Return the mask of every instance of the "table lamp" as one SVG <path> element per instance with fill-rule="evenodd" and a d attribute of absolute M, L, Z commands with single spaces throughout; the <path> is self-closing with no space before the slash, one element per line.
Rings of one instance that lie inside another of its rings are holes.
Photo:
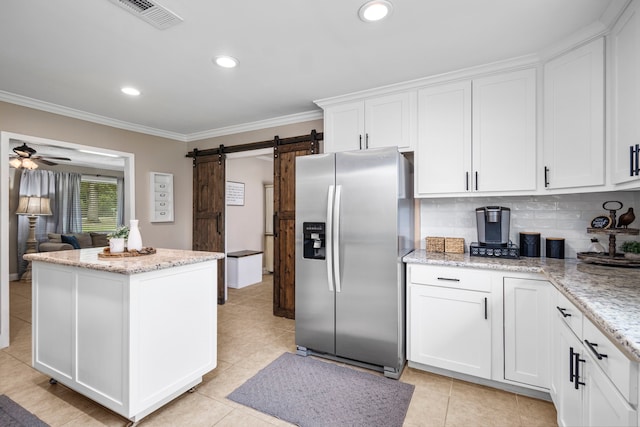
<path fill-rule="evenodd" d="M 52 215 L 49 198 L 34 196 L 21 196 L 19 202 L 16 214 L 21 215 L 27 215 L 29 222 L 29 231 L 25 253 L 33 253 L 37 252 L 37 241 L 35 235 L 36 224 L 38 216 L 47 215 Z M 21 278 L 21 280 L 31 280 L 31 262 L 29 261 L 25 272 Z"/>

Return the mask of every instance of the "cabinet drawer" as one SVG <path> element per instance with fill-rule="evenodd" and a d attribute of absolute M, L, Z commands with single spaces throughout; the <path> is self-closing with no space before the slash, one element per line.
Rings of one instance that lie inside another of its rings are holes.
<path fill-rule="evenodd" d="M 429 285 L 452 288 L 484 291 L 491 292 L 491 274 L 488 272 L 483 272 L 476 270 L 462 268 L 438 266 L 410 265 L 409 276 L 410 282 L 416 284 Z"/>
<path fill-rule="evenodd" d="M 557 295 L 556 313 L 578 337 L 581 341 L 583 334 L 583 313 L 572 303 L 562 293 L 558 292 Z"/>
<path fill-rule="evenodd" d="M 585 318 L 583 322 L 583 342 L 586 348 L 585 350 L 610 379 L 623 396 L 630 402 L 635 402 L 637 398 L 637 365 L 629 359 L 589 320 Z"/>

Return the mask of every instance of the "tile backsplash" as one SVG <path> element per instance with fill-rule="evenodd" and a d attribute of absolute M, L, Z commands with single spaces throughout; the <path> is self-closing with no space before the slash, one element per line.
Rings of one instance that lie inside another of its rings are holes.
<path fill-rule="evenodd" d="M 519 232 L 539 232 L 541 236 L 541 255 L 545 256 L 545 237 L 560 237 L 565 239 L 565 258 L 575 258 L 577 252 L 586 251 L 592 237 L 597 237 L 604 247 L 608 248 L 608 235 L 588 234 L 586 230 L 594 217 L 609 213 L 602 208 L 603 203 L 611 200 L 620 201 L 624 207 L 615 214 L 620 215 L 632 206 L 638 218 L 629 226 L 633 228 L 640 228 L 640 212 L 635 208 L 640 207 L 640 191 L 621 191 L 617 192 L 590 193 L 538 196 L 469 197 L 429 199 L 420 199 L 420 248 L 425 248 L 425 236 L 464 237 L 467 253 L 470 242 L 477 241 L 475 209 L 484 206 L 503 206 L 511 209 L 510 240 L 519 246 Z M 617 236 L 617 245 L 627 240 L 640 240 L 639 236 Z"/>

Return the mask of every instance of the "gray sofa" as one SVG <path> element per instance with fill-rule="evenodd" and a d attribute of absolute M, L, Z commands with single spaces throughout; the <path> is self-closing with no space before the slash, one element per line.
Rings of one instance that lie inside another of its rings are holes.
<path fill-rule="evenodd" d="M 63 241 L 63 235 L 55 233 L 48 233 L 48 240 L 39 243 L 38 248 L 39 252 L 46 252 L 68 250 L 79 249 L 73 245 L 76 241 L 80 249 L 102 247 L 109 246 L 107 235 L 106 233 L 92 232 L 88 233 L 68 233 L 64 235 L 66 242 Z M 73 239 L 69 239 L 70 235 L 76 239 L 73 243 Z"/>

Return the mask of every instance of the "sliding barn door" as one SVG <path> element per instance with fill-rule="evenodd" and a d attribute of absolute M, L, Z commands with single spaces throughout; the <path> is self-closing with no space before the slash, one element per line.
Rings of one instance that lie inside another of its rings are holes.
<path fill-rule="evenodd" d="M 317 143 L 309 141 L 283 145 L 279 145 L 274 148 L 274 288 L 273 296 L 274 300 L 273 315 L 294 319 L 295 315 L 295 169 L 295 157 L 312 154 L 317 151 Z"/>
<path fill-rule="evenodd" d="M 195 164 L 193 176 L 193 250 L 218 252 L 225 253 L 225 155 L 210 155 L 208 156 L 197 156 L 194 160 Z M 218 304 L 225 304 L 225 260 L 221 258 L 218 262 Z"/>

